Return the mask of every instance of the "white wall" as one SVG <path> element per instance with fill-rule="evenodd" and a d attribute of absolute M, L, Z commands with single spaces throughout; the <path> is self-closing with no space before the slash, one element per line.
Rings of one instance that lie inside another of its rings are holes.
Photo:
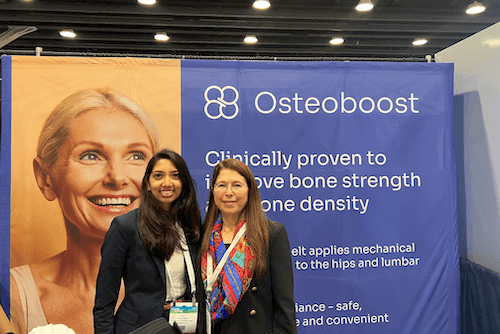
<path fill-rule="evenodd" d="M 500 121 L 500 22 L 470 37 L 436 54 L 435 58 L 437 62 L 453 62 L 455 70 L 454 84 L 455 100 L 455 131 L 458 183 L 458 210 L 460 255 L 472 261 L 500 273 Z"/>

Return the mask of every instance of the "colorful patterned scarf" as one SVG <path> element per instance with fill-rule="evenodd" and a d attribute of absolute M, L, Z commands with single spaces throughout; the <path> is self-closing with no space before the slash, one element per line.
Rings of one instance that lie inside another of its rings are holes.
<path fill-rule="evenodd" d="M 217 280 L 215 281 L 210 299 L 212 323 L 229 317 L 234 311 L 237 305 L 249 287 L 253 274 L 254 258 L 253 251 L 244 234 L 232 250 Z M 219 218 L 212 230 L 208 252 L 213 258 L 213 272 L 224 255 L 226 248 L 221 235 L 222 222 Z M 205 291 L 207 287 L 207 252 L 202 257 L 202 275 Z M 234 235 L 236 235 L 245 222 L 244 218 L 237 226 Z"/>

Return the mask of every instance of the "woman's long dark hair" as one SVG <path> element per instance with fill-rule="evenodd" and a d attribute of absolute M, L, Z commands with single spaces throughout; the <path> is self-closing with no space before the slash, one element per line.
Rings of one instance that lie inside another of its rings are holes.
<path fill-rule="evenodd" d="M 139 233 L 145 246 L 155 254 L 163 257 L 168 260 L 172 254 L 176 246 L 180 244 L 180 238 L 175 227 L 175 222 L 178 221 L 184 229 L 187 239 L 194 243 L 198 242 L 200 238 L 201 222 L 201 216 L 197 200 L 195 185 L 184 160 L 180 155 L 171 150 L 163 149 L 154 155 L 149 162 L 144 176 L 142 181 L 141 192 L 141 202 L 139 206 L 138 221 L 138 227 Z M 177 169 L 182 183 L 182 190 L 180 195 L 172 204 L 169 213 L 162 208 L 160 203 L 147 188 L 149 183 L 150 176 L 155 166 L 162 159 L 170 160 Z"/>
<path fill-rule="evenodd" d="M 246 237 L 254 251 L 255 261 L 255 265 L 253 269 L 254 274 L 258 277 L 264 273 L 266 266 L 266 257 L 269 251 L 269 237 L 268 220 L 265 213 L 262 208 L 259 192 L 255 178 L 249 167 L 244 163 L 236 159 L 227 159 L 218 163 L 214 169 L 211 181 L 211 188 L 209 196 L 208 210 L 205 216 L 204 226 L 205 230 L 201 245 L 200 254 L 203 254 L 208 251 L 212 229 L 220 215 L 220 211 L 215 203 L 213 191 L 215 183 L 220 172 L 224 169 L 232 170 L 237 172 L 245 178 L 248 188 L 248 200 L 245 209 L 245 217 L 247 225 Z"/>

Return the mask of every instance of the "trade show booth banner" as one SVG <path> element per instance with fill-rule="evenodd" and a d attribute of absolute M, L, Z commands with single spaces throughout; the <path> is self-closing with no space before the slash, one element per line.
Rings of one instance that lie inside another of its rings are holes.
<path fill-rule="evenodd" d="M 68 221 L 62 199 L 49 203 L 40 192 L 32 175 L 38 137 L 46 117 L 62 99 L 81 88 L 108 86 L 135 100 L 151 115 L 160 133 L 160 147 L 172 147 L 182 153 L 197 184 L 200 207 L 205 210 L 213 167 L 224 158 L 237 158 L 246 163 L 256 175 L 263 207 L 269 218 L 285 225 L 290 241 L 295 287 L 296 324 L 300 333 L 457 333 L 459 322 L 459 268 L 457 238 L 456 178 L 453 135 L 453 65 L 428 63 L 339 62 L 281 62 L 88 58 L 2 57 L 2 144 L 1 159 L 2 184 L 1 231 L 11 230 L 10 259 L 9 265 L 9 235 L 1 233 L 2 305 L 6 308 L 10 268 L 39 261 L 64 251 Z M 53 205 L 51 214 L 45 207 Z"/>

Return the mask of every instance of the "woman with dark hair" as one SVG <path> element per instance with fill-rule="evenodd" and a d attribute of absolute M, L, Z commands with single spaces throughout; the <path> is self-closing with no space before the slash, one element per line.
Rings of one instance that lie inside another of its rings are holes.
<path fill-rule="evenodd" d="M 200 250 L 201 258 L 201 271 L 203 286 L 197 290 L 205 292 L 205 310 L 201 310 L 208 320 L 204 323 L 207 333 L 226 333 L 230 334 L 247 333 L 251 334 L 272 333 L 296 333 L 295 315 L 293 293 L 293 279 L 289 240 L 284 225 L 268 220 L 262 208 L 256 181 L 249 167 L 239 160 L 228 159 L 220 162 L 213 171 L 208 207 L 204 225 L 205 230 Z"/>
<path fill-rule="evenodd" d="M 171 150 L 162 150 L 154 155 L 148 164 L 142 181 L 141 200 L 138 209 L 117 217 L 112 222 L 101 249 L 102 258 L 98 275 L 94 311 L 94 325 L 95 333 L 128 333 L 160 317 L 169 318 L 169 311 L 176 301 L 182 299 L 190 302 L 194 300 L 195 282 L 193 262 L 197 255 L 198 242 L 200 238 L 201 220 L 196 194 L 195 184 L 182 157 Z M 124 299 L 115 314 L 122 278 L 125 289 Z"/>

